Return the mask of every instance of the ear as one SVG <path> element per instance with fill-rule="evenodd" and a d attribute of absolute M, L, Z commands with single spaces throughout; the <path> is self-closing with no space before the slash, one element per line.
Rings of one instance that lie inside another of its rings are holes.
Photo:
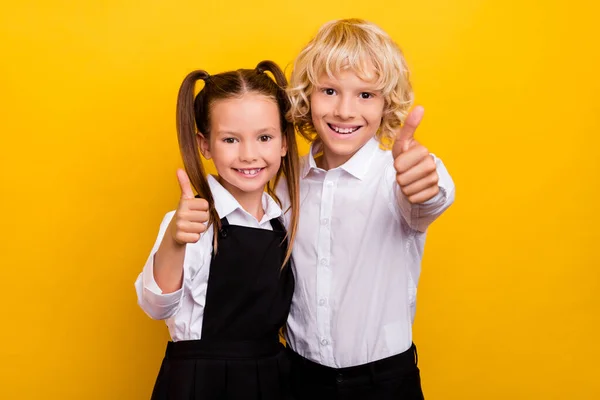
<path fill-rule="evenodd" d="M 284 157 L 287 153 L 287 139 L 285 135 L 282 135 L 282 142 L 281 153 L 281 157 Z"/>
<path fill-rule="evenodd" d="M 210 143 L 208 139 L 201 133 L 197 131 L 196 138 L 201 154 L 205 157 L 204 158 L 208 160 L 212 158 L 210 151 Z"/>

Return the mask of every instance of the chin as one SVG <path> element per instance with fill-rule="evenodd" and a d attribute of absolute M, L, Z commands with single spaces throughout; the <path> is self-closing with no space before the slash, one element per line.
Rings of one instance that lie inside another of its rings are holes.
<path fill-rule="evenodd" d="M 349 141 L 341 143 L 338 141 L 332 140 L 334 141 L 329 141 L 325 143 L 325 144 L 330 151 L 336 155 L 341 156 L 350 156 L 357 152 L 364 144 L 364 143 L 357 141 Z"/>
<path fill-rule="evenodd" d="M 233 182 L 233 186 L 234 186 L 239 190 L 246 193 L 253 193 L 259 191 L 264 191 L 264 190 L 266 183 L 261 183 L 255 182 L 257 183 L 239 182 Z"/>

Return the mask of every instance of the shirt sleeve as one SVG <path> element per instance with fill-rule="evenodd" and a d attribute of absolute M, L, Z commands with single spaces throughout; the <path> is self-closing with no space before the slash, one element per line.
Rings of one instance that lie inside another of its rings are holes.
<path fill-rule="evenodd" d="M 425 232 L 430 224 L 436 219 L 454 202 L 455 194 L 455 186 L 453 181 L 442 161 L 434 155 L 431 154 L 435 161 L 439 179 L 438 184 L 440 189 L 438 194 L 424 203 L 418 204 L 411 204 L 401 190 L 395 179 L 395 173 L 394 176 L 395 194 L 401 215 L 411 229 L 421 232 Z"/>
<path fill-rule="evenodd" d="M 164 294 L 154 279 L 154 257 L 162 241 L 168 226 L 175 212 L 173 211 L 166 214 L 160 226 L 157 238 L 150 254 L 142 270 L 135 283 L 136 292 L 137 292 L 138 303 L 147 315 L 154 319 L 165 319 L 169 318 L 176 313 L 180 305 L 183 294 L 183 286 L 176 291 L 171 293 Z M 185 266 L 183 269 L 183 282 L 185 282 L 187 277 Z M 187 248 L 186 250 L 186 259 L 187 257 Z"/>

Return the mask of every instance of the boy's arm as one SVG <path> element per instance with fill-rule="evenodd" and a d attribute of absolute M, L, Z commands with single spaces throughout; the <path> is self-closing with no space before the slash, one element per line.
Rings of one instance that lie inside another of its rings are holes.
<path fill-rule="evenodd" d="M 402 216 L 411 228 L 424 233 L 428 226 L 451 205 L 454 200 L 455 186 L 443 163 L 428 151 L 424 146 L 414 139 L 414 134 L 423 117 L 424 109 L 418 105 L 408 116 L 404 124 L 400 129 L 396 138 L 392 151 L 396 173 L 396 195 Z"/>
<path fill-rule="evenodd" d="M 435 170 L 438 177 L 438 190 L 437 194 L 428 200 L 421 203 L 411 203 L 408 198 L 402 191 L 402 189 L 397 182 L 395 192 L 400 211 L 403 218 L 412 229 L 421 232 L 425 232 L 428 226 L 448 208 L 454 202 L 455 194 L 455 187 L 452 179 L 442 161 L 442 160 L 431 154 L 436 166 Z"/>

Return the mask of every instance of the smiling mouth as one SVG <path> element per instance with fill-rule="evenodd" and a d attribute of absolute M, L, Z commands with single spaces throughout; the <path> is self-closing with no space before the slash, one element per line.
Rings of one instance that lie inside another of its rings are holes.
<path fill-rule="evenodd" d="M 335 132 L 339 134 L 351 134 L 355 132 L 361 128 L 361 126 L 343 127 L 341 127 L 331 124 L 328 123 L 329 128 Z"/>
<path fill-rule="evenodd" d="M 251 177 L 258 175 L 264 168 L 263 166 L 262 168 L 242 169 L 234 168 L 237 172 L 243 174 L 244 176 Z"/>

